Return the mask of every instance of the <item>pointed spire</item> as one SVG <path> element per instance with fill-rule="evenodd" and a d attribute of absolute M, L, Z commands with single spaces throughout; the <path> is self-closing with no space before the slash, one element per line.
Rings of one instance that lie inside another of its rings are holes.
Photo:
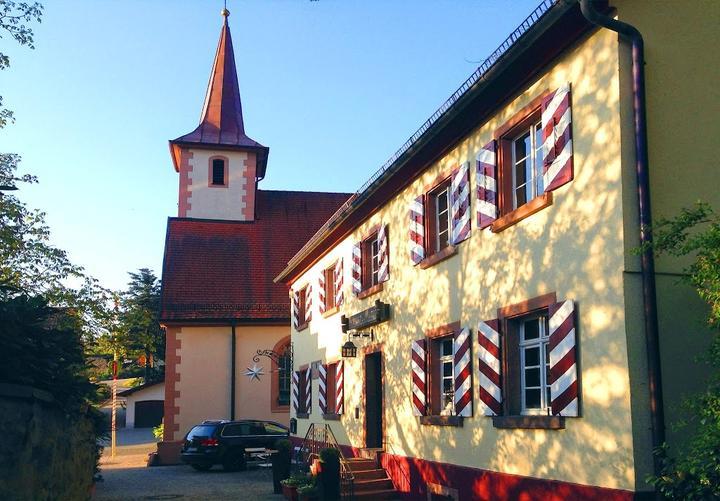
<path fill-rule="evenodd" d="M 263 147 L 245 134 L 240 94 L 231 35 L 228 23 L 229 11 L 224 7 L 221 13 L 223 20 L 223 24 L 209 82 L 199 125 L 193 132 L 177 138 L 174 142 L 247 147 Z"/>

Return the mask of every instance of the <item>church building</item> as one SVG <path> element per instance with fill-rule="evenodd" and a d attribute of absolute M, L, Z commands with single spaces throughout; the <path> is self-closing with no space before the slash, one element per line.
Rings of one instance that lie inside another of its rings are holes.
<path fill-rule="evenodd" d="M 348 198 L 349 194 L 266 190 L 257 189 L 266 174 L 269 148 L 246 136 L 227 10 L 223 10 L 223 24 L 199 124 L 195 130 L 169 142 L 172 161 L 179 178 L 178 215 L 168 219 L 162 276 L 161 323 L 166 330 L 166 363 L 163 442 L 159 446 L 160 460 L 166 464 L 178 461 L 181 442 L 189 428 L 203 420 L 255 418 L 287 423 L 289 418 L 291 353 L 289 349 L 290 301 L 287 285 L 273 283 L 273 279 L 293 255 Z M 274 356 L 257 356 L 259 351 L 272 351 Z"/>

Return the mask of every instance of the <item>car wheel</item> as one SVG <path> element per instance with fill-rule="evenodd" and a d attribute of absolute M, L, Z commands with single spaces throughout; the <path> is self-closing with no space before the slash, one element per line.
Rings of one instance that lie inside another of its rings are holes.
<path fill-rule="evenodd" d="M 234 471 L 245 470 L 246 466 L 244 451 L 241 449 L 235 449 L 227 452 L 224 457 L 223 462 L 223 469 L 226 471 Z"/>
<path fill-rule="evenodd" d="M 192 468 L 193 468 L 198 471 L 209 471 L 212 466 L 213 465 L 205 464 L 191 464 Z"/>

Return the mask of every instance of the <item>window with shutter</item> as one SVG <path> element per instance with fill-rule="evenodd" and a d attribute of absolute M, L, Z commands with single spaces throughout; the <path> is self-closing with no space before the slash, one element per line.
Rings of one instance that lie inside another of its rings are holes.
<path fill-rule="evenodd" d="M 537 428 L 564 428 L 563 417 L 578 417 L 578 378 L 576 366 L 576 345 L 574 307 L 573 301 L 557 302 L 553 292 L 518 304 L 500 308 L 498 321 L 481 322 L 479 329 L 479 360 L 481 400 L 486 408 L 485 414 L 496 416 L 493 421 L 495 427 L 508 428 L 522 427 Z M 503 367 L 507 369 L 502 379 L 502 398 L 496 383 L 501 380 L 494 367 Z M 502 337 L 495 329 L 496 325 L 504 331 Z M 495 354 L 502 355 L 501 361 L 496 358 Z M 500 346 L 495 343 L 502 339 Z"/>
<path fill-rule="evenodd" d="M 490 222 L 492 231 L 496 233 L 553 204 L 552 191 L 573 179 L 570 97 L 569 84 L 536 98 L 495 132 L 495 141 L 497 148 L 496 165 L 497 181 L 497 220 L 485 219 L 485 223 Z M 488 169 L 490 155 L 482 150 L 478 156 L 478 172 L 480 173 L 480 155 L 484 157 L 482 169 Z"/>
<path fill-rule="evenodd" d="M 414 342 L 412 346 L 413 402 L 415 415 L 423 416 L 420 420 L 422 424 L 460 426 L 462 422 L 461 417 L 469 417 L 473 416 L 472 369 L 472 343 L 469 329 L 460 327 L 458 322 L 426 331 L 426 339 Z"/>
<path fill-rule="evenodd" d="M 354 247 L 353 256 L 353 289 L 356 295 L 361 299 L 368 297 L 382 290 L 382 284 L 389 279 L 389 246 L 387 225 L 377 225 Z"/>

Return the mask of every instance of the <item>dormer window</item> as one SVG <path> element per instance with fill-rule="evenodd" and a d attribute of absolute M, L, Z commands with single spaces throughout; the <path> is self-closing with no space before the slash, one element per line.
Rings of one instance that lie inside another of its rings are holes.
<path fill-rule="evenodd" d="M 226 164 L 226 160 L 220 158 L 212 159 L 211 164 L 210 181 L 212 186 L 226 186 L 227 184 L 226 174 L 227 174 Z"/>

